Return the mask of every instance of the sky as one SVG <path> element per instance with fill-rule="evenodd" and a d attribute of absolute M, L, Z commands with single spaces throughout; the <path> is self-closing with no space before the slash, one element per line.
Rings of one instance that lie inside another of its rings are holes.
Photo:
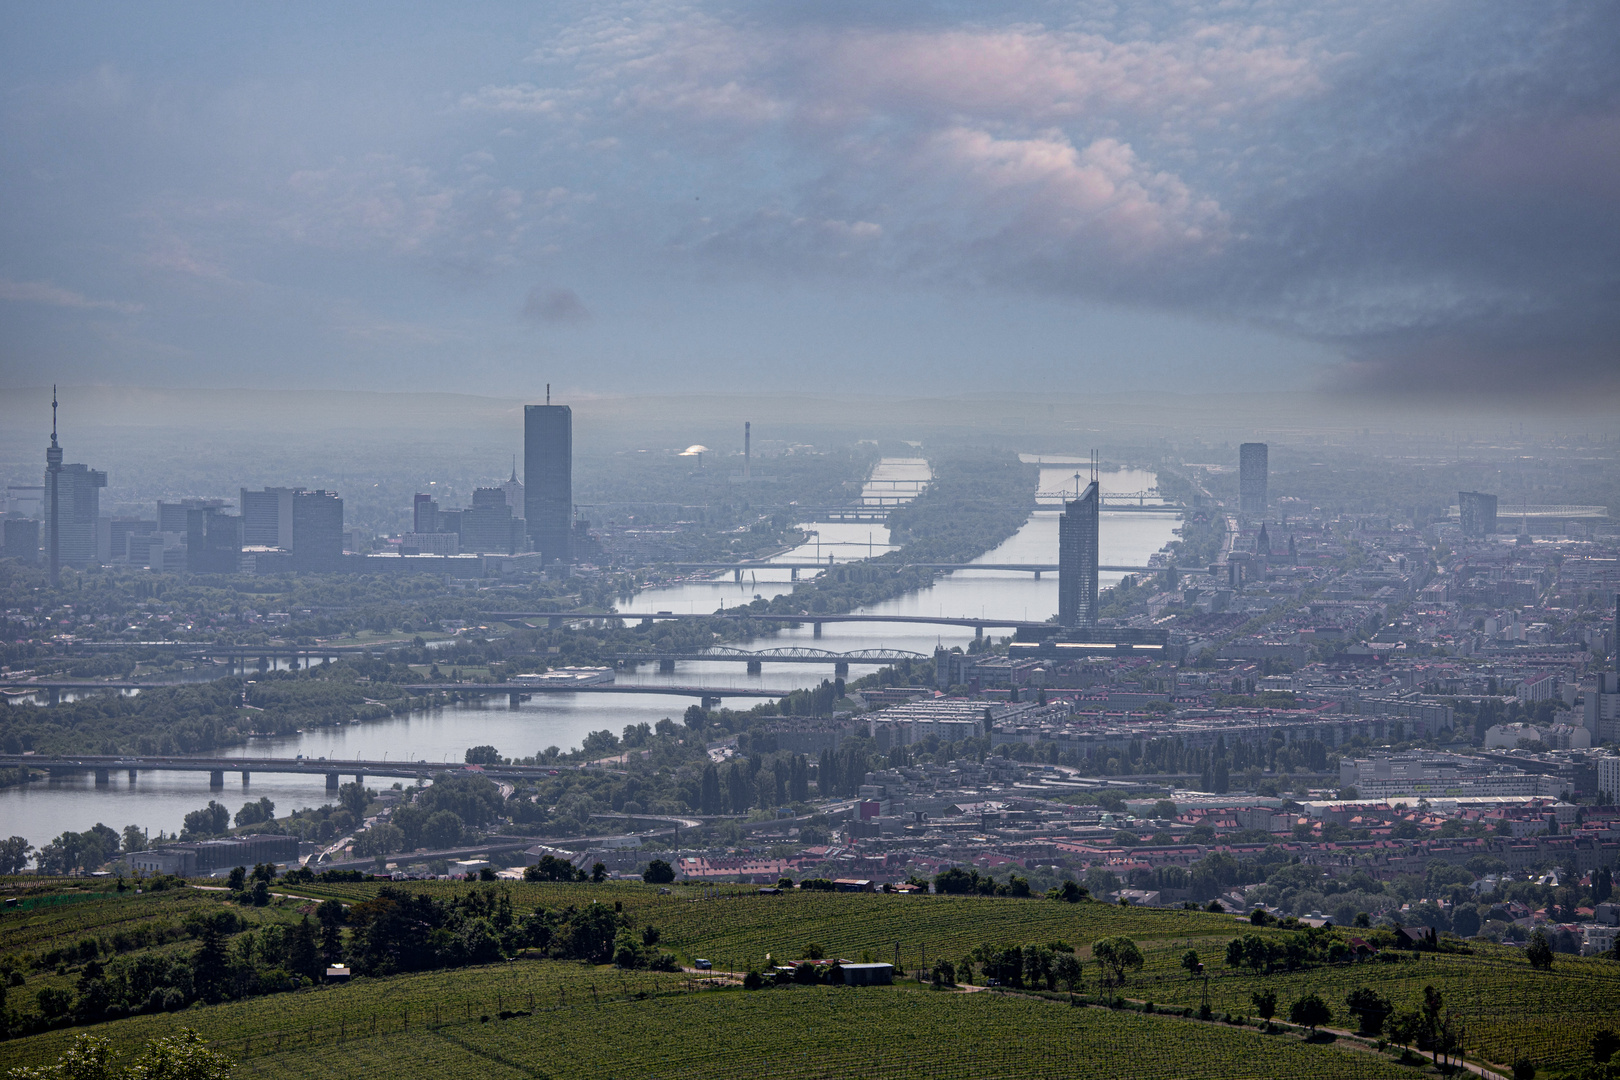
<path fill-rule="evenodd" d="M 643 392 L 1109 393 L 1322 390 L 1391 395 L 1615 395 L 1620 377 L 1620 5 L 1583 2 L 868 3 L 783 0 L 771 3 L 7 4 L 0 6 L 0 387 L 49 383 L 434 391 L 520 395 Z"/>

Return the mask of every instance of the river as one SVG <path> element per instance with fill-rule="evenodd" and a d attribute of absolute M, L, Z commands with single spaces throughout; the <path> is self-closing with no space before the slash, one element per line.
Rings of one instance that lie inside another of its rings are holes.
<path fill-rule="evenodd" d="M 292 737 L 256 740 L 231 752 L 249 756 L 310 756 L 337 761 L 394 757 L 455 761 L 472 745 L 493 745 L 507 756 L 529 756 L 549 746 L 576 748 L 587 732 L 680 717 L 693 699 L 671 695 L 545 695 L 511 708 L 503 697 L 347 727 L 315 729 Z M 214 797 L 234 809 L 267 795 L 281 811 L 329 802 L 321 777 L 254 774 L 246 787 L 229 774 L 223 792 L 209 792 L 207 774 L 144 772 L 133 783 L 116 771 L 110 784 L 98 788 L 89 776 L 68 777 L 0 790 L 0 835 L 23 835 L 37 846 L 67 828 L 80 832 L 100 820 L 118 830 L 132 821 L 150 830 L 178 831 L 184 815 Z M 1006 571 L 958 571 L 942 577 L 930 588 L 863 609 L 861 613 L 1045 619 L 1057 611 L 1057 575 Z M 972 629 L 901 624 L 826 623 L 818 640 L 809 625 L 738 644 L 752 650 L 796 645 L 840 652 L 869 648 L 900 649 L 930 656 L 936 646 L 967 645 Z M 766 664 L 761 675 L 749 675 L 736 663 L 681 662 L 672 676 L 649 666 L 618 674 L 618 683 L 792 689 L 816 685 L 834 674 L 827 664 Z M 739 585 L 730 574 L 639 593 L 629 608 L 644 611 L 705 612 L 792 590 L 791 571 L 750 570 Z M 1177 516 L 1103 511 L 1100 529 L 1101 563 L 1140 566 L 1171 540 L 1180 522 Z M 772 561 L 853 560 L 889 550 L 886 527 L 865 523 L 809 523 L 818 535 Z M 1056 562 L 1058 512 L 1039 508 L 1013 536 L 975 562 Z M 1122 471 L 1101 474 L 1104 494 L 1144 491 L 1155 486 L 1151 472 Z M 1043 491 L 1073 489 L 1074 464 L 1042 464 L 1040 487 Z M 886 462 L 885 479 L 902 480 L 927 476 Z M 738 698 L 728 704 L 746 709 L 755 700 Z M 1105 587 L 1124 575 L 1103 573 Z M 852 679 L 874 669 L 855 666 Z"/>

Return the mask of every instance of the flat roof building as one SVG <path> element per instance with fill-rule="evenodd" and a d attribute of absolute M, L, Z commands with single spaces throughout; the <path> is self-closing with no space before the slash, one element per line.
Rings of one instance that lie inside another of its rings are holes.
<path fill-rule="evenodd" d="M 543 565 L 572 563 L 572 498 L 571 475 L 572 441 L 571 410 L 569 406 L 549 404 L 549 385 L 546 404 L 525 406 L 525 436 L 524 515 L 532 548 L 541 552 Z"/>
<path fill-rule="evenodd" d="M 322 571 L 339 569 L 342 565 L 343 547 L 343 500 L 334 492 L 318 490 L 295 492 L 292 505 L 292 565 L 295 570 Z"/>
<path fill-rule="evenodd" d="M 243 488 L 240 495 L 240 509 L 243 525 L 243 545 L 250 547 L 278 548 L 290 550 L 292 543 L 292 510 L 293 496 L 305 489 L 286 487 L 267 487 L 256 492 Z"/>
<path fill-rule="evenodd" d="M 1240 509 L 1243 516 L 1263 517 L 1267 509 L 1268 495 L 1268 443 L 1252 442 L 1240 445 Z"/>
<path fill-rule="evenodd" d="M 1466 537 L 1483 538 L 1495 533 L 1497 525 L 1498 500 L 1496 495 L 1476 492 L 1459 492 L 1459 510 L 1461 530 Z"/>

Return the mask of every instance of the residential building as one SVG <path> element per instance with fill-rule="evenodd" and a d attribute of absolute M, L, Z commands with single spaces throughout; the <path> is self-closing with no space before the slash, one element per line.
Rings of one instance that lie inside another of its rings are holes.
<path fill-rule="evenodd" d="M 1596 742 L 1620 741 L 1620 676 L 1612 672 L 1597 672 L 1585 692 L 1584 725 Z"/>
<path fill-rule="evenodd" d="M 1498 499 L 1496 495 L 1476 492 L 1459 492 L 1459 514 L 1462 532 L 1466 537 L 1481 538 L 1486 537 L 1496 532 Z"/>
<path fill-rule="evenodd" d="M 1094 478 L 1078 499 L 1065 502 L 1065 508 L 1059 519 L 1059 601 L 1058 624 L 1064 627 L 1095 626 L 1098 616 L 1099 580 L 1098 576 L 1100 487 Z"/>
<path fill-rule="evenodd" d="M 1603 801 L 1610 805 L 1620 804 L 1620 755 L 1608 755 L 1598 759 L 1596 764 L 1597 774 L 1597 788 L 1602 794 Z"/>
<path fill-rule="evenodd" d="M 1240 511 L 1246 517 L 1263 517 L 1267 509 L 1268 493 L 1268 444 L 1256 442 L 1240 444 Z"/>

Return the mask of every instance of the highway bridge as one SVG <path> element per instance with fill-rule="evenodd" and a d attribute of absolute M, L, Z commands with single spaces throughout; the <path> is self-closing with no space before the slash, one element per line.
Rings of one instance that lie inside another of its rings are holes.
<path fill-rule="evenodd" d="M 865 560 L 835 564 L 830 555 L 826 562 L 796 561 L 704 562 L 687 562 L 664 564 L 674 569 L 719 571 L 732 570 L 735 580 L 740 581 L 744 570 L 789 570 L 796 581 L 800 570 L 825 570 L 837 565 L 858 565 Z M 942 572 L 983 571 L 1031 572 L 1038 580 L 1043 573 L 1056 573 L 1060 569 L 1058 563 L 995 563 L 981 562 L 959 563 L 912 563 L 880 562 L 872 565 L 894 569 L 925 569 Z M 1156 573 L 1165 568 L 1153 566 L 1103 564 L 1097 568 L 1103 572 L 1140 573 Z"/>
<path fill-rule="evenodd" d="M 660 685 L 603 683 L 579 685 L 538 681 L 517 682 L 436 682 L 398 685 L 410 693 L 454 692 L 473 694 L 507 694 L 512 704 L 517 704 L 522 697 L 537 694 L 603 694 L 660 695 L 698 698 L 708 709 L 729 697 L 780 698 L 792 692 L 788 689 L 718 687 L 695 685 Z M 92 681 L 41 680 L 37 681 L 0 683 L 0 690 L 39 692 L 47 693 L 51 704 L 58 704 L 62 692 L 145 690 L 181 685 L 170 681 L 125 680 L 100 682 Z"/>
<path fill-rule="evenodd" d="M 405 779 L 428 778 L 467 771 L 471 767 L 461 762 L 433 762 L 425 760 L 341 760 L 321 758 L 235 757 L 196 757 L 137 755 L 72 755 L 0 754 L 0 768 L 26 767 L 46 770 L 55 775 L 94 773 L 97 785 L 110 783 L 112 772 L 125 771 L 132 782 L 142 771 L 210 773 L 211 787 L 222 788 L 226 773 L 240 773 L 243 786 L 247 786 L 252 773 L 324 775 L 328 791 L 336 793 L 344 775 L 362 783 L 368 775 Z M 594 767 L 559 764 L 542 766 L 478 765 L 477 771 L 494 779 L 529 779 Z"/>
<path fill-rule="evenodd" d="M 604 620 L 639 621 L 645 626 L 657 621 L 672 621 L 702 619 L 736 619 L 783 624 L 811 624 L 819 638 L 821 626 L 826 623 L 880 623 L 967 627 L 981 634 L 985 628 L 1024 628 L 1057 630 L 1055 623 L 992 617 L 849 614 L 795 614 L 759 613 L 738 609 L 713 614 L 660 612 L 621 612 L 599 613 L 537 611 L 494 611 L 482 613 L 482 618 L 495 621 L 519 621 L 544 618 L 555 627 L 566 623 Z"/>
<path fill-rule="evenodd" d="M 629 664 L 658 662 L 662 671 L 672 671 L 676 661 L 744 662 L 749 673 L 761 673 L 763 663 L 833 664 L 837 675 L 847 675 L 850 665 L 885 666 L 906 661 L 932 662 L 927 654 L 895 649 L 868 649 L 838 652 L 802 647 L 786 647 L 756 650 L 716 647 L 708 650 L 679 653 L 617 653 L 613 659 Z"/>
<path fill-rule="evenodd" d="M 413 693 L 448 691 L 479 694 L 507 694 L 514 705 L 524 696 L 536 694 L 628 694 L 676 696 L 698 698 L 705 708 L 715 707 L 725 698 L 734 697 L 779 699 L 791 693 L 792 689 L 772 689 L 753 687 L 721 687 L 686 685 L 626 684 L 603 683 L 578 685 L 562 684 L 548 684 L 538 680 L 521 682 L 481 683 L 464 682 L 412 684 L 401 684 L 400 688 Z"/>

